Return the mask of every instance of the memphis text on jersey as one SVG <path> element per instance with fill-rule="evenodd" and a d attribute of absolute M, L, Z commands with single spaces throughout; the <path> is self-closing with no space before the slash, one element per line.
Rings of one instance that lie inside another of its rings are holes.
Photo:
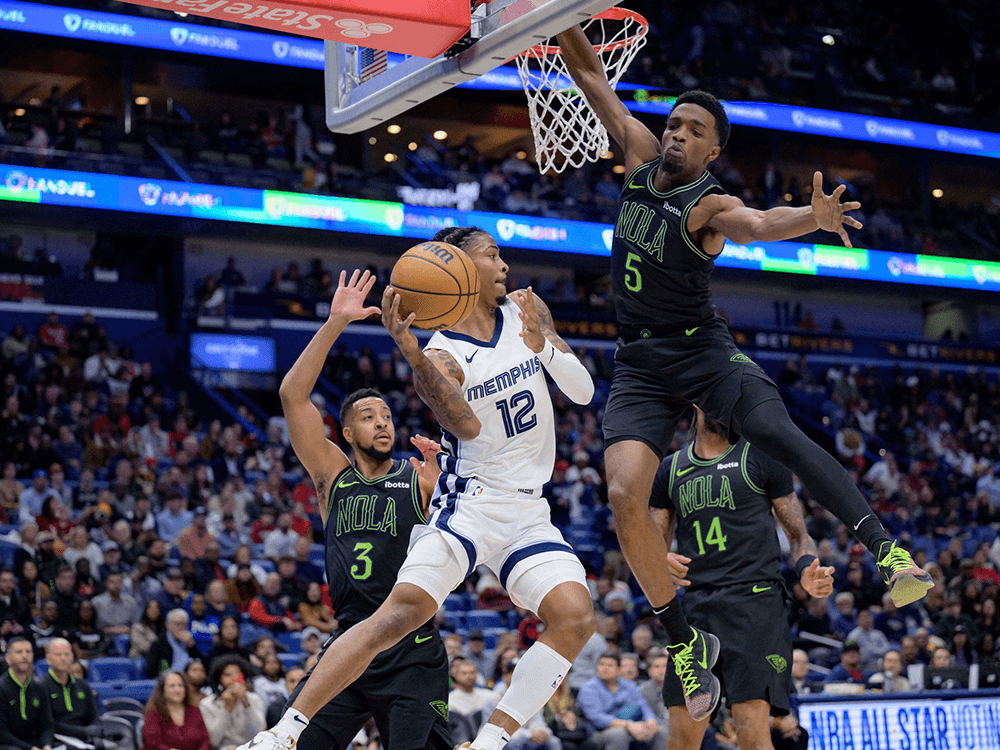
<path fill-rule="evenodd" d="M 710 474 L 695 477 L 680 484 L 678 490 L 680 516 L 685 517 L 692 512 L 708 508 L 726 508 L 736 511 L 729 479 L 725 474 L 719 477 L 720 481 L 718 494 L 713 493 L 713 482 L 716 476 Z"/>
<path fill-rule="evenodd" d="M 499 393 L 513 386 L 521 379 L 526 380 L 540 371 L 542 367 L 538 356 L 533 356 L 519 365 L 513 367 L 488 380 L 483 383 L 469 387 L 466 394 L 467 401 L 471 402 L 485 397 Z"/>

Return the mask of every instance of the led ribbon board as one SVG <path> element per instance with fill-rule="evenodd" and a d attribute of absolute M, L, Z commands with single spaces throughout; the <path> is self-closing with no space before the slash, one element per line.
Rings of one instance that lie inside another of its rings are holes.
<path fill-rule="evenodd" d="M 395 202 L 366 200 L 100 174 L 0 165 L 0 200 L 260 224 L 425 239 L 444 227 L 475 225 L 485 228 L 504 246 L 609 257 L 614 233 L 613 225 L 474 211 L 416 206 Z M 716 262 L 717 267 L 988 291 L 1000 291 L 1000 263 L 784 241 L 738 245 L 729 242 Z"/>

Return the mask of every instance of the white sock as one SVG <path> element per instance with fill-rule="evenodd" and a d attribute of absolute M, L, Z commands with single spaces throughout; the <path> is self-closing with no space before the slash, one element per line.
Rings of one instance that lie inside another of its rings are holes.
<path fill-rule="evenodd" d="M 496 708 L 505 713 L 522 726 L 544 706 L 568 672 L 572 663 L 543 643 L 536 641 L 519 660 L 513 672 L 511 684 Z"/>
<path fill-rule="evenodd" d="M 304 714 L 293 708 L 289 708 L 280 720 L 275 726 L 272 731 L 278 734 L 290 736 L 297 741 L 301 733 L 309 724 L 309 720 Z"/>
<path fill-rule="evenodd" d="M 510 740 L 510 735 L 500 727 L 486 722 L 470 746 L 470 750 L 501 750 Z"/>

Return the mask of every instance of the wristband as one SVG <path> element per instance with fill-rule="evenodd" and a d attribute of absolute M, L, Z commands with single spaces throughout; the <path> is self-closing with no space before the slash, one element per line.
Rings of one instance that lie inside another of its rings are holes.
<path fill-rule="evenodd" d="M 795 568 L 797 576 L 797 581 L 801 581 L 802 574 L 805 569 L 808 568 L 817 557 L 809 554 L 804 554 L 795 563 Z"/>
<path fill-rule="evenodd" d="M 543 349 L 536 355 L 543 366 L 547 366 L 551 364 L 556 352 L 555 348 L 551 341 L 546 337 L 544 337 Z"/>

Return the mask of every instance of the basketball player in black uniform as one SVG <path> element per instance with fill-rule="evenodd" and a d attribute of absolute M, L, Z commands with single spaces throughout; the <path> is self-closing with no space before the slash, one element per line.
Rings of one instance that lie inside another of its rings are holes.
<path fill-rule="evenodd" d="M 716 317 L 709 284 L 715 261 L 727 238 L 737 243 L 785 240 L 821 229 L 834 232 L 850 247 L 846 227 L 862 226 L 845 212 L 861 207 L 857 202 L 840 203 L 844 185 L 825 196 L 820 172 L 815 173 L 810 207 L 754 210 L 727 194 L 706 169 L 726 145 L 730 128 L 724 109 L 714 96 L 697 90 L 679 96 L 660 139 L 629 113 L 609 85 L 602 65 L 581 29 L 576 26 L 556 37 L 570 72 L 593 111 L 625 153 L 627 174 L 612 245 L 612 283 L 620 334 L 613 382 L 603 421 L 608 491 L 623 552 L 670 637 L 674 665 L 689 690 L 688 709 L 704 717 L 705 697 L 718 694 L 714 677 L 700 666 L 715 643 L 690 629 L 676 601 L 670 575 L 662 564 L 667 552 L 646 505 L 656 469 L 671 441 L 680 413 L 694 403 L 723 424 L 734 440 L 739 435 L 798 474 L 815 499 L 847 525 L 875 557 L 881 575 L 899 606 L 922 598 L 933 582 L 890 538 L 840 463 L 792 424 L 775 385 L 759 367 L 737 349 L 723 321 Z"/>
<path fill-rule="evenodd" d="M 356 270 L 348 283 L 343 272 L 327 320 L 283 379 L 280 394 L 293 448 L 314 481 L 325 529 L 326 569 L 330 597 L 340 626 L 325 646 L 349 628 L 374 613 L 390 593 L 407 552 L 412 527 L 426 522 L 426 509 L 439 471 L 433 456 L 440 446 L 423 437 L 412 440 L 425 456 L 424 462 L 393 460 L 395 435 L 390 409 L 377 390 L 363 389 L 349 395 L 341 408 L 341 423 L 345 439 L 354 448 L 356 463 L 352 465 L 345 454 L 327 438 L 321 416 L 309 398 L 334 341 L 349 323 L 382 311 L 363 304 L 376 279 L 366 271 L 362 276 Z M 372 715 L 386 750 L 452 750 L 447 724 L 449 675 L 447 657 L 439 633 L 429 621 L 375 659 L 361 677 L 317 713 L 298 738 L 297 746 L 306 750 L 344 749 Z M 312 673 L 298 684 L 286 705 L 286 712 Z"/>
<path fill-rule="evenodd" d="M 695 437 L 687 447 L 663 460 L 656 474 L 649 503 L 668 548 L 676 532 L 679 553 L 668 555 L 668 569 L 686 589 L 682 605 L 689 622 L 720 637 L 722 648 L 713 672 L 719 677 L 733 715 L 740 748 L 771 748 L 769 716 L 788 714 L 792 649 L 784 582 L 780 572 L 780 550 L 774 517 L 785 527 L 791 549 L 789 554 L 804 589 L 816 598 L 832 594 L 834 567 L 819 568 L 815 544 L 805 529 L 800 503 L 793 489 L 791 472 L 741 438 L 731 446 L 728 428 L 696 408 Z M 662 693 L 669 712 L 670 750 L 699 750 L 707 724 L 695 721 L 684 708 L 683 685 L 676 675 L 667 673 Z"/>

